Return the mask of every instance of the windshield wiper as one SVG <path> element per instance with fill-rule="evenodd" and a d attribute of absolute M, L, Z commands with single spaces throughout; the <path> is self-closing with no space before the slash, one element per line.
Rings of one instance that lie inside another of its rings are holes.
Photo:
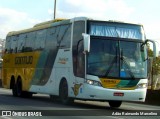
<path fill-rule="evenodd" d="M 109 67 L 105 74 L 105 77 L 106 75 L 107 77 L 110 72 L 115 62 L 117 62 L 118 58 L 118 52 L 116 47 L 116 54 Z"/>
<path fill-rule="evenodd" d="M 106 75 L 107 77 L 110 72 L 113 66 L 117 59 L 117 56 L 115 56 L 110 65 L 108 69 L 105 74 L 105 77 Z"/>
<path fill-rule="evenodd" d="M 130 75 L 132 79 L 135 79 L 135 77 L 132 71 L 131 70 L 131 69 L 127 61 L 123 55 L 121 55 L 120 59 L 122 60 L 128 69 L 129 70 L 127 70 Z"/>
<path fill-rule="evenodd" d="M 108 75 L 110 72 L 114 64 L 118 59 L 118 51 L 116 46 L 116 54 L 109 67 L 105 74 L 105 76 L 109 76 Z"/>

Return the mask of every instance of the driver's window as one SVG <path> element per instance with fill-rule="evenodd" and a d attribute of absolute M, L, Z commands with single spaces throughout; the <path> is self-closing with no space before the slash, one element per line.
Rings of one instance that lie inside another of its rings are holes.
<path fill-rule="evenodd" d="M 77 47 L 77 54 L 78 52 L 77 59 L 77 76 L 82 77 L 86 76 L 85 75 L 85 58 L 83 52 L 84 46 L 82 40 L 80 40 Z"/>

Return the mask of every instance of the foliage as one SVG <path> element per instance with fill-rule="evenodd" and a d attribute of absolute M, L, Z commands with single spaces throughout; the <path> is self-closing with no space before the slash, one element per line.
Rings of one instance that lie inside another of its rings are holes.
<path fill-rule="evenodd" d="M 153 75 L 157 75 L 160 74 L 160 57 L 157 57 L 157 58 L 153 60 Z"/>
<path fill-rule="evenodd" d="M 157 75 L 160 74 L 160 56 L 158 57 L 154 59 L 153 58 L 153 63 L 152 67 L 153 73 L 152 71 L 153 75 Z M 149 44 L 148 46 L 148 57 L 153 57 L 153 51 L 151 50 Z"/>
<path fill-rule="evenodd" d="M 149 57 L 153 57 L 153 52 L 149 47 L 148 49 L 148 55 Z"/>

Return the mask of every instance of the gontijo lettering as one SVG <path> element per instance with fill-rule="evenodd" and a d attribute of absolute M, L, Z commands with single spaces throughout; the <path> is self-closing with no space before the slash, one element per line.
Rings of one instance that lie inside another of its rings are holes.
<path fill-rule="evenodd" d="M 33 56 L 23 56 L 19 57 L 15 57 L 15 64 L 32 64 L 33 60 Z"/>

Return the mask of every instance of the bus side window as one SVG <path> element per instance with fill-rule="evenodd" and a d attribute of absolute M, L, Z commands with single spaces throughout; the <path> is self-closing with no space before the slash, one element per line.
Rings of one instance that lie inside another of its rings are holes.
<path fill-rule="evenodd" d="M 47 29 L 45 29 L 37 31 L 36 35 L 35 44 L 35 50 L 43 50 L 45 47 L 46 41 L 45 43 L 46 39 L 46 35 Z"/>
<path fill-rule="evenodd" d="M 26 35 L 27 34 L 20 34 L 19 36 L 18 43 L 17 52 L 24 52 L 25 43 Z"/>
<path fill-rule="evenodd" d="M 11 53 L 16 53 L 17 51 L 17 44 L 18 36 L 12 36 L 11 41 Z"/>
<path fill-rule="evenodd" d="M 31 33 L 27 33 L 25 45 L 25 52 L 29 52 L 33 51 L 33 49 L 35 44 L 34 40 L 35 41 L 36 36 L 36 32 L 29 32 Z"/>
<path fill-rule="evenodd" d="M 73 41 L 72 45 L 73 43 L 72 49 L 73 47 L 73 67 L 75 76 L 81 77 L 84 78 L 84 72 L 85 74 L 84 70 L 85 72 L 84 68 L 85 70 L 84 61 L 84 55 L 82 54 L 83 52 L 83 44 L 81 40 L 83 39 L 82 34 L 83 33 L 85 33 L 85 22 L 83 21 L 77 21 L 74 23 L 73 36 Z M 78 69 L 83 69 L 83 72 L 78 71 Z"/>
<path fill-rule="evenodd" d="M 68 25 L 63 25 L 59 26 L 59 31 L 57 35 L 57 42 L 59 47 L 68 48 L 70 47 L 71 39 L 71 24 L 66 24 Z"/>
<path fill-rule="evenodd" d="M 45 49 L 53 49 L 57 48 L 57 44 L 56 35 L 56 27 L 51 27 L 53 28 L 48 28 L 47 31 L 46 40 L 46 44 Z"/>
<path fill-rule="evenodd" d="M 10 53 L 11 45 L 11 36 L 10 36 L 6 38 L 6 42 L 5 44 L 6 50 L 5 48 L 5 53 Z"/>
<path fill-rule="evenodd" d="M 77 48 L 77 54 L 78 52 L 77 57 L 77 76 L 81 77 L 85 77 L 85 71 L 84 73 L 85 69 L 85 66 L 84 68 L 85 64 L 85 59 L 83 51 L 84 49 L 84 45 L 82 40 L 80 40 L 78 44 L 76 45 L 78 45 Z"/>

